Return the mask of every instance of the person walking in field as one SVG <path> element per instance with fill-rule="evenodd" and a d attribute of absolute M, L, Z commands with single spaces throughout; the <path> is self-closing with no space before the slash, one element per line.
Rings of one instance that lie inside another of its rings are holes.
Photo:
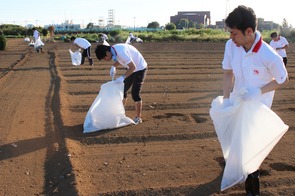
<path fill-rule="evenodd" d="M 34 27 L 33 29 L 32 27 L 33 32 L 33 36 L 34 42 L 33 40 L 35 49 L 37 52 L 38 54 L 40 50 L 42 54 L 43 53 L 45 52 L 43 51 L 42 47 L 44 44 L 41 40 L 40 34 L 38 30 Z"/>
<path fill-rule="evenodd" d="M 270 45 L 283 59 L 285 66 L 287 66 L 287 55 L 286 50 L 289 46 L 289 44 L 286 38 L 282 36 L 277 34 L 277 32 L 272 32 L 270 36 L 272 40 L 271 39 Z"/>
<path fill-rule="evenodd" d="M 93 60 L 91 56 L 91 43 L 87 40 L 84 38 L 75 38 L 73 35 L 71 38 L 71 42 L 73 42 L 73 44 L 70 49 L 72 49 L 73 45 L 75 47 L 83 50 L 82 54 L 81 65 L 83 65 L 85 61 L 86 56 L 89 62 L 89 64 L 93 66 Z"/>
<path fill-rule="evenodd" d="M 36 28 L 34 27 L 33 29 L 32 27 L 33 33 L 34 42 L 38 41 L 37 40 L 40 36 L 40 34 Z"/>
<path fill-rule="evenodd" d="M 234 9 L 228 16 L 225 21 L 225 22 L 230 34 L 230 40 L 227 41 L 225 48 L 224 57 L 222 62 L 223 74 L 223 107 L 228 108 L 232 106 L 234 97 L 238 97 L 245 102 L 242 104 L 249 104 L 258 102 L 257 104 L 261 103 L 267 107 L 271 108 L 274 96 L 275 90 L 288 83 L 288 74 L 281 57 L 270 47 L 270 45 L 263 41 L 260 32 L 256 31 L 257 23 L 256 15 L 252 8 L 241 5 Z M 246 195 L 251 196 L 260 195 L 259 169 L 253 168 L 246 173 L 245 187 Z M 249 149 L 248 142 L 246 140 L 243 144 L 242 149 Z M 251 139 L 258 141 L 259 139 L 263 140 L 265 138 L 257 138 L 251 135 Z M 226 165 L 230 165 L 235 163 L 230 163 L 226 159 Z M 242 94 L 241 93 L 241 89 L 247 89 Z M 260 130 L 263 132 L 269 130 Z M 242 158 L 247 155 L 241 155 Z M 241 160 L 235 160 L 238 162 Z M 254 154 L 255 152 L 250 152 Z"/>
<path fill-rule="evenodd" d="M 113 60 L 114 63 L 110 70 L 110 75 L 113 79 L 116 74 L 116 69 L 120 64 L 128 70 L 125 73 L 116 79 L 115 82 L 120 83 L 124 83 L 124 98 L 123 103 L 125 106 L 127 99 L 127 91 L 132 87 L 131 92 L 133 100 L 135 104 L 136 117 L 133 119 L 136 124 L 143 122 L 141 117 L 142 113 L 142 99 L 140 95 L 143 84 L 146 76 L 147 70 L 147 63 L 142 55 L 134 46 L 127 44 L 121 43 L 123 44 L 116 44 L 112 46 L 102 45 L 98 45 L 95 51 L 96 56 L 98 60 L 102 60 L 109 61 Z"/>

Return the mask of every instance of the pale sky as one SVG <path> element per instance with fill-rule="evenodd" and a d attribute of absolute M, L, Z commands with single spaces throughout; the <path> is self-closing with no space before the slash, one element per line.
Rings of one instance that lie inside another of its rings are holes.
<path fill-rule="evenodd" d="M 50 0 L 46 1 L 26 0 L 0 0 L 0 24 L 16 24 L 20 25 L 31 24 L 41 26 L 52 24 L 60 24 L 68 20 L 72 20 L 74 24 L 80 24 L 86 26 L 90 21 L 97 25 L 99 18 L 103 18 L 107 22 L 109 10 L 114 10 L 115 24 L 140 27 L 142 26 L 146 27 L 148 23 L 156 21 L 159 22 L 160 26 L 164 26 L 170 22 L 170 16 L 174 16 L 180 11 L 210 11 L 211 17 L 211 24 L 215 24 L 216 21 L 220 21 L 225 18 L 227 14 L 239 5 L 245 5 L 253 8 L 256 14 L 257 18 L 263 18 L 267 21 L 273 21 L 281 25 L 284 17 L 289 24 L 295 27 L 295 17 L 293 4 L 291 0 L 281 0 L 277 1 L 271 0 L 102 0 Z"/>

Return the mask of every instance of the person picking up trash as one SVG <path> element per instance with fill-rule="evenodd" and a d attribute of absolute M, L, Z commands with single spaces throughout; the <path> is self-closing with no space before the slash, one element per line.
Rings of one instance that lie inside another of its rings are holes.
<path fill-rule="evenodd" d="M 43 49 L 41 48 L 45 45 L 41 40 L 41 39 L 39 31 L 34 27 L 33 29 L 32 27 L 33 33 L 34 42 L 33 40 L 34 45 L 33 43 L 35 49 L 38 54 L 40 50 L 42 54 L 43 53 L 44 53 Z"/>
<path fill-rule="evenodd" d="M 75 38 L 73 35 L 71 38 L 71 42 L 73 42 L 73 44 L 70 49 L 71 51 L 73 46 L 74 46 L 78 48 L 83 50 L 82 55 L 81 61 L 81 65 L 83 65 L 85 61 L 86 56 L 87 57 L 90 65 L 93 65 L 93 59 L 91 57 L 91 43 L 87 40 L 84 38 Z"/>
<path fill-rule="evenodd" d="M 103 33 L 99 33 L 99 40 L 97 42 L 101 43 L 105 45 L 110 45 L 105 43 L 108 43 L 108 36 L 107 35 Z"/>
<path fill-rule="evenodd" d="M 256 15 L 252 8 L 241 5 L 234 9 L 226 18 L 225 23 L 229 31 L 230 37 L 225 46 L 224 58 L 222 62 L 223 74 L 223 95 L 214 99 L 211 105 L 210 114 L 221 145 L 225 161 L 225 167 L 221 184 L 222 191 L 235 185 L 235 184 L 245 182 L 245 187 L 246 195 L 256 196 L 260 195 L 259 168 L 261 164 L 268 154 L 288 129 L 288 127 L 271 109 L 275 91 L 289 82 L 288 74 L 282 59 L 267 43 L 263 41 L 260 32 L 257 31 L 257 20 Z"/>
<path fill-rule="evenodd" d="M 115 81 L 117 83 L 124 83 L 124 95 L 123 104 L 125 105 L 127 101 L 127 91 L 132 87 L 131 92 L 132 98 L 135 103 L 136 118 L 135 116 L 134 121 L 137 124 L 142 122 L 141 114 L 142 112 L 142 99 L 140 95 L 141 91 L 147 72 L 147 63 L 142 55 L 134 46 L 127 44 L 121 43 L 123 44 L 116 44 L 112 46 L 102 45 L 98 45 L 95 51 L 96 56 L 98 60 L 102 60 L 109 61 L 113 60 L 114 63 L 110 70 L 110 75 L 113 79 L 116 74 L 116 69 L 120 64 L 128 70 L 122 75 L 118 77 Z"/>

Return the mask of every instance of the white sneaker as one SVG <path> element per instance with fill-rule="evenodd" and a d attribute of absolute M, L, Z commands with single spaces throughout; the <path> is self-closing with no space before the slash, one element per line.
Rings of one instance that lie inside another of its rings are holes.
<path fill-rule="evenodd" d="M 138 117 L 135 117 L 134 120 L 135 124 L 137 124 L 142 123 L 142 119 Z"/>

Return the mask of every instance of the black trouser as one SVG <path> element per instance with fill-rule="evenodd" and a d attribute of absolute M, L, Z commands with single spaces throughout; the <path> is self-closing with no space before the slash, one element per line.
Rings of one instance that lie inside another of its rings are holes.
<path fill-rule="evenodd" d="M 134 72 L 124 80 L 124 98 L 127 98 L 127 92 L 130 88 L 132 85 L 132 89 L 131 92 L 133 101 L 136 102 L 141 101 L 141 97 L 140 94 L 142 87 L 142 85 L 144 81 L 146 75 L 147 69 L 143 69 L 145 70 L 139 70 L 141 71 Z"/>
<path fill-rule="evenodd" d="M 92 59 L 90 55 L 91 50 L 91 46 L 83 50 L 82 55 L 81 64 L 84 64 L 86 56 L 88 58 L 90 66 L 91 64 L 92 66 Z"/>
<path fill-rule="evenodd" d="M 254 172 L 250 174 L 249 174 L 245 182 L 245 188 L 247 196 L 258 196 L 260 195 L 260 191 L 259 174 L 259 170 L 258 170 Z"/>
<path fill-rule="evenodd" d="M 287 66 L 287 57 L 283 57 L 283 61 L 285 66 Z"/>

